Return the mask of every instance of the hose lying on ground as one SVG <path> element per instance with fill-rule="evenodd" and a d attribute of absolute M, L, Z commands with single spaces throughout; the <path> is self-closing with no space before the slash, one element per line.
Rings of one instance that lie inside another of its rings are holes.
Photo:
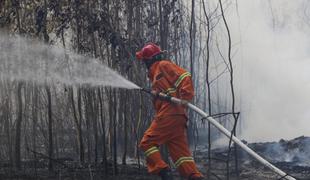
<path fill-rule="evenodd" d="M 177 99 L 179 98 L 172 97 L 166 94 L 162 93 L 155 94 L 150 91 L 145 89 L 141 89 L 141 90 L 150 94 L 153 96 L 157 96 L 157 97 L 162 99 L 163 100 L 169 101 L 173 103 L 186 106 L 202 116 L 202 117 L 206 119 L 218 129 L 225 135 L 229 138 L 233 137 L 232 138 L 232 142 L 233 141 L 240 147 L 265 166 L 267 167 L 285 179 L 290 180 L 296 180 L 295 178 L 289 175 L 266 160 L 259 155 L 254 151 L 251 149 L 240 140 L 238 138 L 231 134 L 232 133 L 225 128 L 213 118 L 203 111 L 194 105 L 185 100 Z"/>

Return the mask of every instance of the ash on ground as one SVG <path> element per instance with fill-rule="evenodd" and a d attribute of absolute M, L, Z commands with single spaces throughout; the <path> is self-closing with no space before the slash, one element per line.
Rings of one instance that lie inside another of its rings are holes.
<path fill-rule="evenodd" d="M 143 164 L 138 165 L 133 162 L 129 161 L 127 165 L 118 165 L 118 170 L 117 175 L 113 175 L 113 168 L 112 161 L 109 161 L 106 171 L 102 163 L 78 165 L 75 161 L 68 159 L 57 160 L 57 165 L 53 172 L 48 171 L 46 159 L 42 159 L 36 162 L 30 161 L 23 161 L 21 171 L 17 171 L 11 168 L 8 163 L 0 162 L 0 179 L 21 180 L 39 179 L 44 180 L 86 180 L 84 179 L 99 180 L 161 180 L 158 176 L 148 175 L 146 168 Z M 207 147 L 200 146 L 195 152 L 195 158 L 196 162 L 203 174 L 207 174 L 208 169 L 210 169 L 208 180 L 274 180 L 282 178 L 251 157 L 241 149 L 237 147 L 238 165 L 239 176 L 237 177 L 235 159 L 235 148 L 231 149 L 229 165 L 227 162 L 228 147 L 217 148 L 211 151 L 211 167 L 208 158 L 208 154 Z M 304 137 L 302 136 L 289 141 L 283 140 L 276 142 L 256 143 L 246 144 L 252 149 L 267 160 L 276 166 L 297 179 L 304 180 L 310 180 L 310 137 Z M 182 180 L 175 169 L 173 169 L 174 180 Z"/>
<path fill-rule="evenodd" d="M 209 179 L 227 179 L 227 175 L 231 179 L 267 180 L 278 179 L 286 179 L 273 172 L 268 168 L 264 166 L 240 148 L 237 148 L 237 158 L 238 156 L 237 170 L 236 167 L 235 155 L 236 155 L 234 147 L 231 149 L 229 167 L 227 163 L 228 148 L 224 147 L 213 149 L 211 151 L 211 166 L 209 167 L 207 147 L 199 147 L 195 153 L 197 164 L 201 165 L 200 168 L 206 171 L 207 167 L 211 169 Z M 281 140 L 278 142 L 252 143 L 248 144 L 244 141 L 250 148 L 277 167 L 297 179 L 310 180 L 310 137 L 302 136 L 291 140 Z M 238 173 L 236 173 L 238 169 Z"/>

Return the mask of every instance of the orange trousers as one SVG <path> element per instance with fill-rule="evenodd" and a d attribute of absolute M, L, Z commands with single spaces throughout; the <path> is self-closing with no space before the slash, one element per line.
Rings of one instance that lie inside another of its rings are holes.
<path fill-rule="evenodd" d="M 193 177 L 202 177 L 203 175 L 199 172 L 191 155 L 188 144 L 187 140 L 186 129 L 186 124 L 187 118 L 183 115 L 175 115 L 162 118 L 155 118 L 152 122 L 150 126 L 146 131 L 140 143 L 139 147 L 143 150 L 146 157 L 147 168 L 149 173 L 154 174 L 158 174 L 161 169 L 168 168 L 168 166 L 162 159 L 159 150 L 159 146 L 163 144 L 167 145 L 170 155 L 173 161 L 181 176 L 186 178 Z"/>

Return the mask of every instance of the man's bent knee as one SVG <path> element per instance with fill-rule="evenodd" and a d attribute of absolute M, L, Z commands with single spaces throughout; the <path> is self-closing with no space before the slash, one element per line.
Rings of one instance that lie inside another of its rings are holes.
<path fill-rule="evenodd" d="M 144 137 L 140 142 L 138 147 L 143 151 L 146 151 L 150 146 L 150 145 L 146 139 Z"/>

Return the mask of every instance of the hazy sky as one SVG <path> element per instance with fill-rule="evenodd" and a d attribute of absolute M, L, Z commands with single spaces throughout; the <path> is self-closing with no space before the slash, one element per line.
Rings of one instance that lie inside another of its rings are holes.
<path fill-rule="evenodd" d="M 238 43 L 233 50 L 238 52 L 234 59 L 236 66 L 237 85 L 241 96 L 242 104 L 241 110 L 245 129 L 242 135 L 246 140 L 255 141 L 279 140 L 280 138 L 289 139 L 303 135 L 310 136 L 310 31 L 310 3 L 306 0 L 239 0 L 232 3 L 227 11 L 228 21 L 232 31 L 232 36 L 234 43 Z M 239 16 L 236 12 L 238 7 Z M 238 6 L 234 3 L 238 1 Z"/>

